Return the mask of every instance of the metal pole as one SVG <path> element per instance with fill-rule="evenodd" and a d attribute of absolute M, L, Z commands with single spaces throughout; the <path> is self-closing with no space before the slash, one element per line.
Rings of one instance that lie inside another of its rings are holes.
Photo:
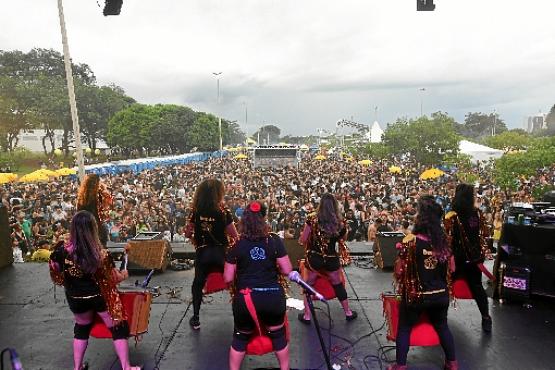
<path fill-rule="evenodd" d="M 246 135 L 245 142 L 245 147 L 248 147 L 248 104 L 245 102 L 242 103 L 245 105 L 245 137 Z"/>
<path fill-rule="evenodd" d="M 492 136 L 495 136 L 495 132 L 496 120 L 496 110 L 494 109 L 493 125 L 492 130 Z"/>
<path fill-rule="evenodd" d="M 420 88 L 419 91 L 421 92 L 420 99 L 420 117 L 424 116 L 423 115 L 423 92 L 427 89 L 423 88 Z"/>
<path fill-rule="evenodd" d="M 84 178 L 85 174 L 83 155 L 77 109 L 75 95 L 74 83 L 73 79 L 71 63 L 64 17 L 62 0 L 58 0 L 58 7 L 64 57 L 64 61 L 68 92 L 73 128 L 77 159 L 78 175 L 81 182 Z"/>

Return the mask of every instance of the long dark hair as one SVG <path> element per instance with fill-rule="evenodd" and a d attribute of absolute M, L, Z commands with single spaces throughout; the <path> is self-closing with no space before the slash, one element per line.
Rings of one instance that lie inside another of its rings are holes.
<path fill-rule="evenodd" d="M 200 215 L 212 215 L 216 213 L 220 210 L 220 204 L 224 196 L 224 187 L 222 182 L 217 179 L 207 179 L 200 183 L 196 189 L 193 201 L 193 208 L 196 213 Z"/>
<path fill-rule="evenodd" d="M 78 191 L 77 204 L 77 211 L 85 210 L 93 214 L 97 221 L 99 221 L 98 210 L 98 191 L 100 183 L 100 177 L 96 174 L 88 174 L 84 179 L 80 186 Z"/>
<path fill-rule="evenodd" d="M 265 217 L 267 212 L 267 209 L 265 205 L 258 201 L 252 201 L 245 209 L 242 216 L 240 224 L 241 234 L 241 238 L 254 241 L 263 239 L 268 237 L 269 230 L 269 226 L 266 221 Z"/>
<path fill-rule="evenodd" d="M 332 235 L 336 234 L 340 231 L 342 218 L 340 214 L 338 202 L 333 195 L 329 193 L 324 193 L 321 198 L 319 206 L 317 211 L 318 223 L 323 231 L 328 235 Z"/>
<path fill-rule="evenodd" d="M 471 215 L 474 210 L 475 206 L 474 188 L 472 185 L 461 183 L 456 188 L 454 197 L 452 201 L 452 209 L 462 218 L 467 218 Z"/>
<path fill-rule="evenodd" d="M 97 223 L 93 214 L 88 211 L 83 210 L 76 213 L 71 221 L 70 232 L 70 242 L 73 246 L 73 252 L 74 260 L 78 267 L 85 273 L 94 274 L 100 266 L 101 260 L 101 244 L 99 240 Z"/>
<path fill-rule="evenodd" d="M 446 261 L 451 254 L 446 235 L 442 226 L 443 208 L 435 200 L 433 196 L 427 195 L 420 197 L 418 203 L 418 211 L 415 223 L 414 230 L 413 230 L 415 234 L 422 234 L 428 236 L 436 256 L 441 261 Z"/>

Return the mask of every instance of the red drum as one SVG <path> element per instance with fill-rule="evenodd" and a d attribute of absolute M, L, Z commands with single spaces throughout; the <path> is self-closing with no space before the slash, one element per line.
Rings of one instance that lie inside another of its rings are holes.
<path fill-rule="evenodd" d="M 423 314 L 417 324 L 412 329 L 409 343 L 412 346 L 435 346 L 440 344 L 438 335 L 425 314 Z M 399 314 L 400 296 L 393 294 L 383 293 L 382 295 L 384 316 L 388 325 L 387 339 L 391 341 L 395 341 L 398 327 Z"/>
<path fill-rule="evenodd" d="M 452 285 L 453 293 L 454 297 L 458 299 L 473 299 L 473 295 L 470 289 L 466 280 L 462 278 L 460 278 L 453 281 L 453 287 Z"/>
<path fill-rule="evenodd" d="M 317 279 L 313 286 L 316 291 L 323 295 L 326 300 L 330 300 L 336 298 L 335 292 L 332 285 L 326 277 L 319 274 L 318 275 Z M 305 282 L 308 278 L 308 274 L 309 270 L 305 266 L 305 259 L 301 259 L 299 265 L 299 269 L 302 277 Z M 345 275 L 343 270 L 341 267 L 340 272 L 340 279 L 341 283 L 345 286 Z"/>
<path fill-rule="evenodd" d="M 270 338 L 263 334 L 261 335 L 255 332 L 248 342 L 246 350 L 246 355 L 250 355 L 261 356 L 273 352 L 273 346 Z M 284 323 L 286 331 L 286 337 L 289 342 L 290 336 L 290 330 L 288 321 L 287 316 L 285 316 Z"/>
<path fill-rule="evenodd" d="M 150 292 L 140 289 L 126 290 L 120 290 L 119 293 L 126 315 L 127 315 L 130 332 L 130 336 L 137 336 L 145 333 L 148 331 L 148 327 L 152 297 Z M 112 338 L 112 334 L 98 315 L 96 315 L 91 334 L 94 338 Z"/>
<path fill-rule="evenodd" d="M 221 291 L 227 289 L 227 285 L 224 281 L 223 276 L 223 272 L 216 271 L 208 274 L 207 280 L 203 289 L 203 294 L 209 294 Z"/>

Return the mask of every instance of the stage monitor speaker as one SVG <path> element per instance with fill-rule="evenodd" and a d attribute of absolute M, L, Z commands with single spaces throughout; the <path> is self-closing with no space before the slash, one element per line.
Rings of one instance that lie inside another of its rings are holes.
<path fill-rule="evenodd" d="M 396 244 L 402 241 L 405 235 L 400 232 L 378 232 L 376 237 L 376 241 L 374 247 L 374 261 L 375 265 L 382 269 L 386 269 L 393 268 L 394 264 L 397 254 Z"/>
<path fill-rule="evenodd" d="M 13 255 L 11 235 L 9 223 L 8 218 L 8 210 L 4 205 L 0 203 L 0 268 L 13 264 Z"/>
<path fill-rule="evenodd" d="M 528 301 L 531 291 L 530 280 L 531 270 L 526 266 L 510 263 L 503 263 L 501 267 L 501 279 L 500 283 L 501 298 L 506 301 Z"/>
<path fill-rule="evenodd" d="M 293 269 L 299 269 L 299 261 L 305 258 L 305 250 L 304 246 L 300 245 L 297 239 L 284 239 L 285 248 L 292 264 Z"/>

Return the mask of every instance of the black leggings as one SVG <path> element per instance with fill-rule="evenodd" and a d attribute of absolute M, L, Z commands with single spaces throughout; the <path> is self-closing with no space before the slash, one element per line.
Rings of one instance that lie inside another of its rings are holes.
<path fill-rule="evenodd" d="M 467 282 L 470 290 L 478 306 L 480 312 L 483 317 L 489 316 L 488 302 L 487 295 L 484 288 L 482 284 L 482 272 L 476 264 L 468 263 L 456 267 L 456 276 L 464 278 Z"/>
<path fill-rule="evenodd" d="M 402 301 L 400 305 L 398 330 L 396 340 L 396 363 L 399 365 L 406 365 L 410 342 L 410 336 L 412 328 L 418 321 L 422 313 L 426 312 L 430 321 L 438 335 L 447 360 L 452 361 L 456 361 L 454 340 L 447 323 L 447 313 L 449 305 L 449 298 L 445 297 L 433 303 L 417 305 L 409 305 Z"/>
<path fill-rule="evenodd" d="M 208 274 L 214 271 L 223 271 L 224 263 L 224 252 L 223 248 L 206 246 L 207 247 L 200 248 L 196 251 L 195 264 L 195 275 L 192 286 L 193 306 L 193 311 L 195 316 L 199 315 L 201 303 L 202 303 L 203 291 L 204 286 L 207 280 Z"/>

